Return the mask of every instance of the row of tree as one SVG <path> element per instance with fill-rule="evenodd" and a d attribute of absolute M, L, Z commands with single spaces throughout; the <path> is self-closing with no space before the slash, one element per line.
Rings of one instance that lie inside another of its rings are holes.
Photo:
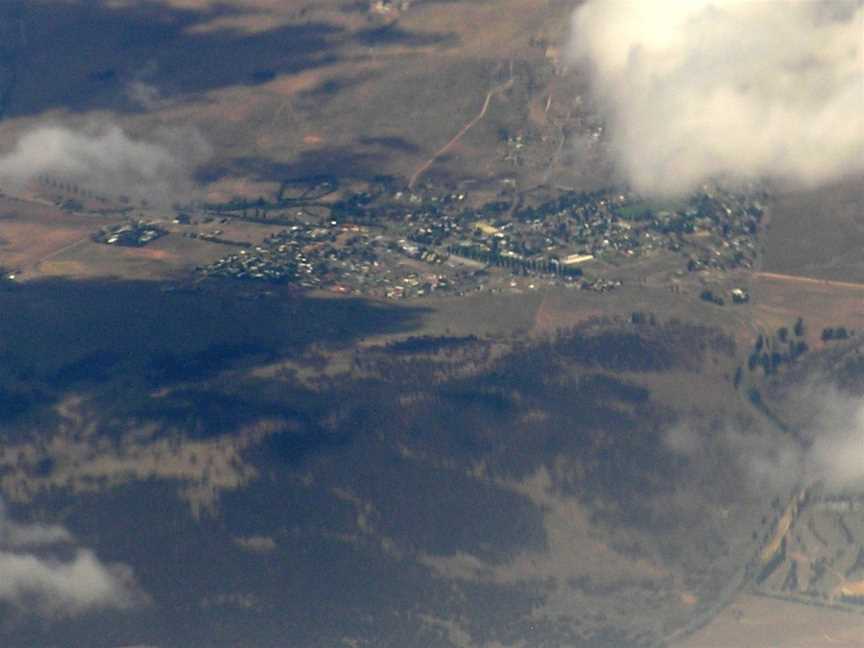
<path fill-rule="evenodd" d="M 833 328 L 829 327 L 824 328 L 821 334 L 821 340 L 824 342 L 838 340 L 847 340 L 850 336 L 850 332 L 845 327 L 841 326 Z"/>
<path fill-rule="evenodd" d="M 791 333 L 789 328 L 785 326 L 778 328 L 774 336 L 768 337 L 762 334 L 758 335 L 753 349 L 748 358 L 748 370 L 753 371 L 760 365 L 766 375 L 775 374 L 783 364 L 793 362 L 806 353 L 810 349 L 804 339 L 806 328 L 803 319 L 799 317 L 792 328 Z M 740 383 L 740 377 L 735 381 Z"/>

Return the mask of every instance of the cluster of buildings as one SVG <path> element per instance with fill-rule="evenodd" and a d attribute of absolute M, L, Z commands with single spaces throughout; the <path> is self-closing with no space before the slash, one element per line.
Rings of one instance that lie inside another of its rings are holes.
<path fill-rule="evenodd" d="M 411 4 L 413 4 L 413 0 L 370 0 L 369 5 L 369 11 L 371 14 L 389 17 L 395 17 L 410 8 Z"/>
<path fill-rule="evenodd" d="M 723 270 L 752 266 L 756 253 L 756 236 L 762 211 L 758 196 L 746 196 L 716 191 L 702 193 L 673 205 L 656 205 L 625 191 L 609 190 L 588 193 L 562 192 L 553 198 L 529 206 L 500 200 L 472 206 L 465 193 L 387 190 L 374 194 L 364 191 L 306 209 L 295 199 L 279 218 L 269 217 L 268 204 L 254 210 L 254 222 L 281 223 L 286 229 L 262 242 L 200 269 L 205 275 L 293 283 L 306 287 L 330 287 L 345 292 L 404 298 L 443 290 L 460 294 L 485 289 L 490 273 L 508 273 L 605 292 L 620 285 L 620 280 L 603 275 L 602 267 L 625 266 L 627 261 L 647 255 L 668 254 L 680 257 L 682 268 L 692 272 L 709 268 Z M 252 218 L 244 211 L 231 213 L 237 219 Z"/>
<path fill-rule="evenodd" d="M 289 282 L 305 288 L 326 288 L 341 293 L 355 293 L 397 299 L 420 297 L 438 291 L 448 291 L 457 286 L 465 286 L 468 274 L 487 274 L 480 271 L 464 271 L 446 265 L 447 257 L 424 252 L 405 240 L 395 241 L 362 226 L 340 224 L 334 221 L 328 221 L 323 224 L 295 224 L 267 238 L 259 245 L 245 248 L 198 270 L 208 276 L 279 283 Z"/>
<path fill-rule="evenodd" d="M 165 235 L 167 231 L 155 223 L 138 220 L 102 228 L 93 235 L 93 240 L 102 244 L 130 247 L 141 247 Z"/>
<path fill-rule="evenodd" d="M 756 200 L 730 194 L 702 194 L 676 205 L 654 205 L 626 192 L 605 191 L 592 193 L 566 193 L 553 200 L 505 214 L 495 214 L 495 206 L 482 212 L 483 220 L 477 222 L 471 231 L 462 230 L 463 242 L 491 254 L 508 255 L 516 261 L 579 265 L 595 259 L 618 261 L 668 251 L 683 257 L 689 271 L 711 268 L 722 270 L 752 266 L 756 253 L 756 235 L 763 208 Z"/>

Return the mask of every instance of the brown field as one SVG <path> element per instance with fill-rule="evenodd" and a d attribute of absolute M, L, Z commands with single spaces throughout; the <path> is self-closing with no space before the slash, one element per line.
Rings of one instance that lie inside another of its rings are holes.
<path fill-rule="evenodd" d="M 27 278 L 39 275 L 44 262 L 89 242 L 90 234 L 105 224 L 119 221 L 116 217 L 71 214 L 44 204 L 1 197 L 0 203 L 0 265 Z"/>
<path fill-rule="evenodd" d="M 15 198 L 3 195 L 0 199 L 0 267 L 15 273 L 17 279 L 25 281 L 47 276 L 77 278 L 120 277 L 130 279 L 160 279 L 190 272 L 195 266 L 208 264 L 223 256 L 238 251 L 236 247 L 183 236 L 187 233 L 212 234 L 216 230 L 221 231 L 220 237 L 230 241 L 259 242 L 282 228 L 239 221 L 200 223 L 193 225 L 177 225 L 171 222 L 171 215 L 156 211 L 139 214 L 145 220 L 157 220 L 169 234 L 141 248 L 110 246 L 94 242 L 91 236 L 103 226 L 125 222 L 129 216 L 118 213 L 109 215 L 67 212 L 36 198 Z"/>
<path fill-rule="evenodd" d="M 787 326 L 801 316 L 807 326 L 807 340 L 811 347 L 821 346 L 820 334 L 824 327 L 844 326 L 850 329 L 864 329 L 864 284 L 821 280 L 803 277 L 766 273 L 755 273 L 752 282 L 753 314 L 754 322 L 764 331 L 773 331 L 782 326 Z"/>
<path fill-rule="evenodd" d="M 864 281 L 864 179 L 858 177 L 817 190 L 792 192 L 781 195 L 769 213 L 770 219 L 766 235 L 766 251 L 763 263 L 763 271 L 850 282 Z"/>
<path fill-rule="evenodd" d="M 668 284 L 639 284 L 634 272 L 633 279 L 611 293 L 601 294 L 574 289 L 556 289 L 545 291 L 535 319 L 534 331 L 540 333 L 552 333 L 558 328 L 573 326 L 593 317 L 602 316 L 629 318 L 634 311 L 654 314 L 659 322 L 676 318 L 685 321 L 696 321 L 721 328 L 733 336 L 745 347 L 750 344 L 755 336 L 751 323 L 750 308 L 729 304 L 721 308 L 698 299 L 699 288 L 697 284 L 680 284 L 680 292 L 673 292 Z"/>
<path fill-rule="evenodd" d="M 40 263 L 33 273 L 22 278 L 41 276 L 59 276 L 81 278 L 113 277 L 129 279 L 162 279 L 181 276 L 187 279 L 195 266 L 208 264 L 228 254 L 235 253 L 238 248 L 216 243 L 182 237 L 176 230 L 142 248 L 109 246 L 86 239 L 79 244 L 63 249 Z M 241 240 L 257 239 L 258 235 L 250 237 L 246 231 L 246 237 L 237 237 Z M 257 226 L 250 226 L 254 231 Z"/>
<path fill-rule="evenodd" d="M 864 615 L 746 594 L 740 596 L 707 626 L 690 637 L 674 644 L 673 648 L 859 648 L 864 644 Z"/>
<path fill-rule="evenodd" d="M 555 64 L 546 55 L 564 37 L 573 3 L 542 0 L 486 0 L 466 2 L 416 2 L 408 11 L 392 16 L 378 16 L 336 0 L 275 2 L 252 0 L 218 3 L 207 0 L 165 0 L 155 3 L 124 0 L 108 8 L 82 3 L 56 15 L 35 6 L 27 10 L 28 43 L 53 42 L 50 51 L 24 44 L 18 56 L 31 71 L 16 87 L 0 130 L 0 149 L 10 149 L 17 135 L 61 106 L 74 108 L 75 115 L 106 114 L 134 135 L 145 137 L 154 127 L 197 126 L 213 146 L 212 176 L 216 191 L 257 195 L 270 183 L 311 173 L 369 176 L 386 172 L 406 179 L 479 113 L 490 90 L 513 78 L 513 86 L 491 98 L 487 113 L 447 156 L 435 161 L 429 178 L 496 178 L 504 174 L 522 176 L 526 186 L 540 181 L 556 153 L 579 80 L 555 75 Z M 177 27 L 158 26 L 168 45 L 153 50 L 143 42 L 130 50 L 121 36 L 134 20 L 151 26 L 150 11 L 159 4 L 177 13 Z M 517 166 L 503 159 L 500 143 L 501 131 L 525 133 L 530 161 Z M 145 110 L 129 105 L 126 84 L 139 78 L 159 92 L 160 100 Z M 312 25 L 322 30 L 307 47 L 292 44 L 294 31 Z M 111 81 L 96 82 L 94 76 L 108 69 L 116 74 Z M 238 13 L 214 11 L 216 5 L 242 8 Z M 555 162 L 556 178 L 563 175 L 569 163 Z M 85 37 L 94 47 L 83 52 L 76 39 Z"/>

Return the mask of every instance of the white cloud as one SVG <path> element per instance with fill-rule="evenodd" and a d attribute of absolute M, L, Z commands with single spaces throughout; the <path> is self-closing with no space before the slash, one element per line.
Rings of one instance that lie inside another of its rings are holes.
<path fill-rule="evenodd" d="M 65 562 L 41 558 L 35 555 L 0 551 L 0 600 L 33 611 L 34 609 L 46 614 L 73 615 L 94 609 L 125 608 L 131 606 L 133 598 L 131 592 L 124 583 L 124 575 L 119 569 L 105 566 L 89 550 L 79 550 L 73 559 Z"/>
<path fill-rule="evenodd" d="M 49 175 L 82 187 L 115 196 L 126 195 L 136 198 L 144 198 L 153 203 L 167 203 L 188 195 L 193 189 L 192 171 L 210 156 L 210 148 L 198 132 L 190 129 L 158 132 L 148 141 L 132 138 L 116 125 L 95 125 L 76 130 L 60 125 L 50 125 L 36 128 L 24 134 L 18 141 L 13 151 L 0 158 L 0 177 L 26 181 L 36 176 Z"/>
<path fill-rule="evenodd" d="M 677 454 L 688 458 L 694 465 L 694 470 L 701 474 L 710 472 L 713 479 L 734 480 L 743 492 L 758 493 L 786 494 L 804 478 L 804 453 L 801 445 L 792 438 L 774 431 L 762 430 L 741 430 L 731 422 L 706 432 L 699 423 L 683 422 L 666 431 L 664 441 L 667 448 Z"/>
<path fill-rule="evenodd" d="M 590 65 L 595 92 L 606 111 L 612 154 L 621 171 L 637 190 L 647 193 L 683 193 L 714 177 L 735 181 L 768 178 L 813 187 L 864 170 L 864 4 L 859 0 L 804 1 L 710 0 L 589 0 L 573 13 L 569 60 Z"/>
<path fill-rule="evenodd" d="M 67 545 L 61 548 L 68 550 L 73 541 L 71 534 L 61 526 L 19 523 L 9 519 L 0 499 L 0 601 L 28 612 L 51 616 L 75 615 L 95 609 L 121 609 L 129 607 L 141 600 L 141 594 L 136 591 L 131 571 L 123 565 L 106 565 L 99 560 L 91 550 L 76 548 L 72 559 L 60 560 L 46 555 L 46 548 L 58 545 Z"/>
<path fill-rule="evenodd" d="M 834 389 L 820 392 L 820 405 L 815 422 L 807 435 L 810 445 L 807 451 L 807 470 L 812 480 L 822 481 L 831 486 L 840 488 L 864 486 L 864 400 L 843 395 Z"/>

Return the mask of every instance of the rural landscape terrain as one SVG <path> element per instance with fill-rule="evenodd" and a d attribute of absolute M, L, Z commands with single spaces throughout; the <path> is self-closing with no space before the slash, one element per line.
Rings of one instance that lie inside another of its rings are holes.
<path fill-rule="evenodd" d="M 596 0 L 13 0 L 0 4 L 0 645 L 15 647 L 258 648 L 697 648 L 861 646 L 864 630 L 864 166 L 827 172 L 810 184 L 788 174 L 716 173 L 669 192 L 631 171 L 614 129 L 629 113 L 608 108 L 616 87 L 577 56 L 592 40 L 578 28 L 603 14 Z M 842 0 L 827 21 L 864 27 L 861 3 Z"/>

